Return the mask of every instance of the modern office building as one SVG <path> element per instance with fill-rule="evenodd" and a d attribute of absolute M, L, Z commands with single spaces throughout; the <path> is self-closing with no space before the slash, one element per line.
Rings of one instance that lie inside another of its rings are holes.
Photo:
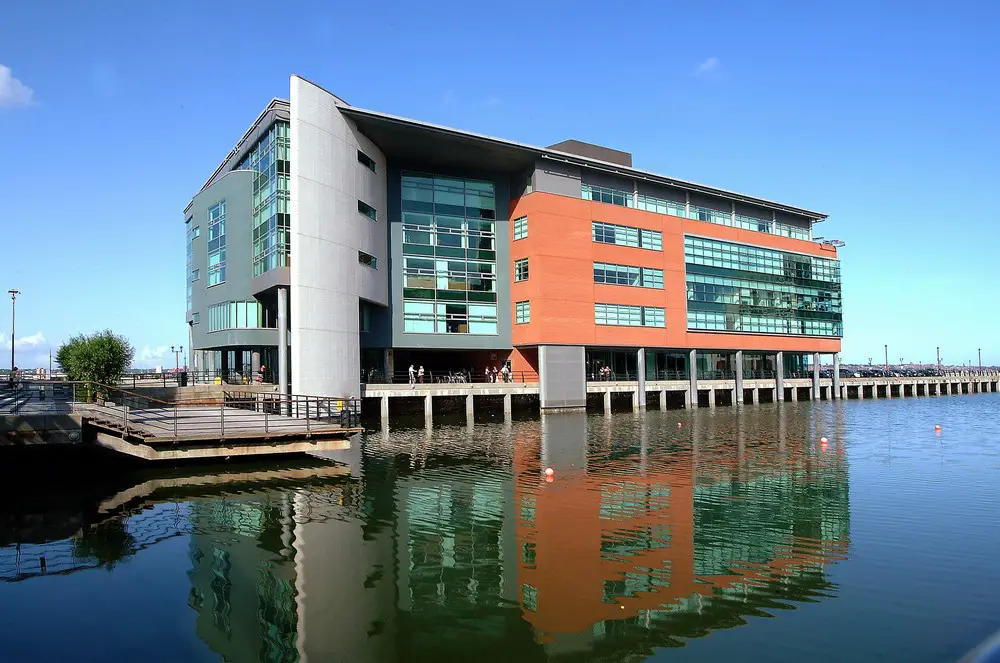
<path fill-rule="evenodd" d="M 509 362 L 514 374 L 540 380 L 542 408 L 579 407 L 585 402 L 585 381 L 607 369 L 636 380 L 803 372 L 821 354 L 839 353 L 842 330 L 840 270 L 835 243 L 814 239 L 813 228 L 826 214 L 635 169 L 629 153 L 571 140 L 541 148 L 357 108 L 308 81 L 292 75 L 288 101 L 273 99 L 186 208 L 188 313 L 194 369 L 256 372 L 259 362 L 277 371 L 282 387 L 303 394 L 358 396 L 364 380 L 403 374 L 411 363 L 432 372 L 469 371 L 479 376 L 485 367 Z"/>

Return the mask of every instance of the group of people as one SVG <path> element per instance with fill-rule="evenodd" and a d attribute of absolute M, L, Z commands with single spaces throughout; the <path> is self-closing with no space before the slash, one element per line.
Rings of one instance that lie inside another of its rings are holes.
<path fill-rule="evenodd" d="M 601 381 L 613 381 L 613 375 L 610 366 L 606 365 L 597 369 L 597 379 Z"/>
<path fill-rule="evenodd" d="M 495 367 L 486 367 L 484 372 L 485 374 L 485 381 L 489 383 L 495 383 L 499 382 L 510 383 L 512 377 L 511 372 L 507 364 L 505 362 L 499 370 Z"/>
<path fill-rule="evenodd" d="M 408 369 L 408 377 L 410 385 L 413 385 L 418 381 L 423 384 L 425 373 L 424 368 L 421 364 L 416 371 L 413 364 L 411 364 Z"/>
<path fill-rule="evenodd" d="M 503 364 L 499 369 L 496 367 L 485 367 L 484 372 L 485 382 L 490 383 L 495 383 L 502 382 L 507 383 L 512 382 L 512 372 L 507 364 Z M 409 384 L 424 383 L 425 379 L 425 370 L 421 364 L 417 369 L 411 363 L 407 371 Z M 471 375 L 467 376 L 471 378 Z"/>

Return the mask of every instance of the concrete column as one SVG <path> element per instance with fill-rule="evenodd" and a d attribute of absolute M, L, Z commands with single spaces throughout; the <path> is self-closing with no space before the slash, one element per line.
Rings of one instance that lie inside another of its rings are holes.
<path fill-rule="evenodd" d="M 385 379 L 387 383 L 392 383 L 394 372 L 394 354 L 392 350 L 388 348 L 383 351 L 383 362 L 385 374 Z"/>
<path fill-rule="evenodd" d="M 425 425 L 430 426 L 432 422 L 433 417 L 432 398 L 431 394 L 427 394 L 424 398 L 424 407 Z"/>
<path fill-rule="evenodd" d="M 277 315 L 278 337 L 278 382 L 280 394 L 289 394 L 288 383 L 288 289 L 280 286 L 277 291 Z"/>
<path fill-rule="evenodd" d="M 604 408 L 605 414 L 609 415 L 612 413 L 611 400 L 612 400 L 610 391 L 606 391 L 603 395 Z"/>
<path fill-rule="evenodd" d="M 644 409 L 644 405 L 640 405 L 640 394 L 641 392 L 637 389 L 631 393 L 632 399 L 632 404 L 633 412 Z"/>
<path fill-rule="evenodd" d="M 734 404 L 742 404 L 744 400 L 744 386 L 743 363 L 743 350 L 736 351 L 735 360 L 735 395 Z"/>
<path fill-rule="evenodd" d="M 512 395 L 510 393 L 503 395 L 503 408 L 505 421 L 511 420 L 512 416 Z"/>
<path fill-rule="evenodd" d="M 389 417 L 389 396 L 382 396 L 380 399 L 380 411 L 382 421 L 387 421 Z"/>
<path fill-rule="evenodd" d="M 467 422 L 472 422 L 474 419 L 474 397 L 472 393 L 471 393 L 466 396 L 466 412 Z"/>
<path fill-rule="evenodd" d="M 633 410 L 646 408 L 646 379 L 645 352 L 644 348 L 639 348 L 637 352 L 637 382 L 638 390 L 633 399 Z"/>
<path fill-rule="evenodd" d="M 833 358 L 833 374 L 832 372 L 833 393 L 834 397 L 838 399 L 842 398 L 840 378 L 840 358 L 839 353 L 834 353 Z"/>
<path fill-rule="evenodd" d="M 710 408 L 714 408 L 716 405 L 715 388 L 708 389 L 708 404 Z"/>
<path fill-rule="evenodd" d="M 683 394 L 684 398 L 684 405 L 685 409 L 689 410 L 697 407 L 697 401 L 692 401 L 691 394 L 693 393 L 689 390 L 684 390 Z M 695 396 L 698 394 L 695 390 Z"/>
<path fill-rule="evenodd" d="M 659 402 L 660 410 L 667 410 L 667 394 L 666 390 L 661 390 L 659 393 Z"/>
<path fill-rule="evenodd" d="M 798 395 L 797 391 L 798 387 L 792 387 L 790 393 L 791 397 L 791 401 L 795 402 L 796 401 L 798 400 Z"/>
<path fill-rule="evenodd" d="M 857 396 L 859 400 L 863 400 L 865 398 L 864 393 L 864 384 L 859 384 L 857 390 Z"/>
<path fill-rule="evenodd" d="M 697 351 L 693 349 L 689 351 L 689 386 L 688 401 L 685 403 L 693 408 L 698 408 L 698 389 L 697 368 L 696 359 Z"/>
<path fill-rule="evenodd" d="M 760 400 L 759 399 L 759 388 L 751 388 L 751 404 L 759 404 Z"/>
<path fill-rule="evenodd" d="M 952 395 L 953 392 L 952 387 L 952 383 L 948 381 L 947 385 L 946 390 L 947 395 Z"/>
<path fill-rule="evenodd" d="M 259 376 L 259 372 L 261 361 L 261 357 L 259 352 L 255 351 L 251 353 L 251 379 L 255 379 Z"/>
<path fill-rule="evenodd" d="M 784 379 L 783 375 L 784 371 L 783 360 L 783 352 L 776 352 L 775 370 L 776 374 L 775 381 L 775 400 L 776 402 L 784 400 Z"/>
<path fill-rule="evenodd" d="M 812 387 L 812 393 L 811 395 L 813 400 L 820 400 L 820 353 L 813 353 L 813 364 Z"/>

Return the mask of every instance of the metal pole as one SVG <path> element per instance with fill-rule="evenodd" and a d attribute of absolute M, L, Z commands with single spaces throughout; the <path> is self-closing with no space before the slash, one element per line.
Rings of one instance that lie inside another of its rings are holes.
<path fill-rule="evenodd" d="M 7 292 L 11 295 L 12 301 L 12 321 L 11 344 L 11 378 L 13 379 L 15 364 L 15 348 L 16 328 L 15 324 L 16 310 L 16 296 L 21 292 L 15 289 L 11 289 Z"/>
<path fill-rule="evenodd" d="M 887 349 L 888 347 L 886 343 L 885 348 L 885 369 L 887 373 L 888 371 L 888 351 Z"/>
<path fill-rule="evenodd" d="M 979 366 L 979 370 L 982 371 L 982 370 L 981 349 L 982 348 L 978 349 L 978 355 L 979 359 L 978 360 Z"/>

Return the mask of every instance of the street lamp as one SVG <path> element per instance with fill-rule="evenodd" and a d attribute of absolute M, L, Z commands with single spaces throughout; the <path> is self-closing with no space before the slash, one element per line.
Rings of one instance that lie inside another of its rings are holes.
<path fill-rule="evenodd" d="M 885 370 L 888 371 L 888 348 L 887 344 L 883 347 L 885 347 Z"/>
<path fill-rule="evenodd" d="M 171 350 L 175 355 L 175 373 L 179 373 L 179 356 L 183 351 L 183 345 L 176 348 L 173 346 L 171 346 Z"/>
<path fill-rule="evenodd" d="M 978 351 L 978 356 L 979 370 L 982 371 L 981 349 L 982 348 L 979 348 Z"/>
<path fill-rule="evenodd" d="M 11 377 L 13 378 L 15 366 L 15 332 L 16 298 L 20 291 L 13 289 L 9 289 L 8 292 L 11 296 L 12 302 L 12 321 L 11 344 Z"/>

